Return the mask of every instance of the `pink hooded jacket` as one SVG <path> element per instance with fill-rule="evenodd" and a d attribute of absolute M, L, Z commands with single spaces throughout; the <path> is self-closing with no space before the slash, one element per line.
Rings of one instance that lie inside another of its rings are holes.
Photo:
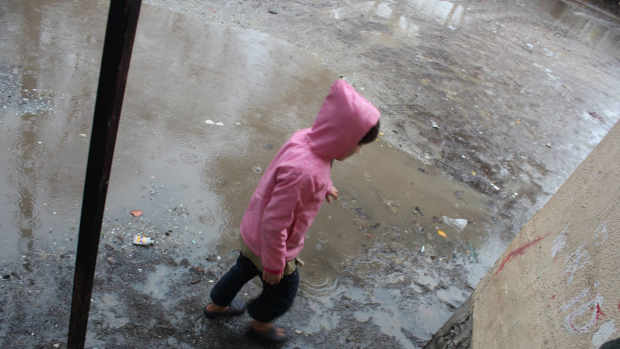
<path fill-rule="evenodd" d="M 313 222 L 326 196 L 332 189 L 330 174 L 332 160 L 342 158 L 350 153 L 369 130 L 378 123 L 380 113 L 377 108 L 355 91 L 353 87 L 343 80 L 337 80 L 332 86 L 311 129 L 303 129 L 296 132 L 280 149 L 265 172 L 255 192 L 243 217 L 241 225 L 241 237 L 249 249 L 261 259 L 264 270 L 274 274 L 282 274 L 286 263 L 295 258 L 303 248 L 306 232 Z"/>

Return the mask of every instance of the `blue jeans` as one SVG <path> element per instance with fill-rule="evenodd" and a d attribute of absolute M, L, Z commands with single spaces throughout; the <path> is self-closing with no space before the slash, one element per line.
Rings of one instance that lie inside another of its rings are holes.
<path fill-rule="evenodd" d="M 263 290 L 260 296 L 251 302 L 247 307 L 248 312 L 252 318 L 258 321 L 267 323 L 272 321 L 286 312 L 292 305 L 297 293 L 299 286 L 299 276 L 297 268 L 291 275 L 284 276 L 278 284 L 272 285 L 266 283 L 262 278 L 262 272 L 256 267 L 252 261 L 240 253 L 236 263 L 217 283 L 211 291 L 210 296 L 213 302 L 219 306 L 225 307 L 230 305 L 237 294 L 245 284 L 258 275 L 263 284 Z"/>

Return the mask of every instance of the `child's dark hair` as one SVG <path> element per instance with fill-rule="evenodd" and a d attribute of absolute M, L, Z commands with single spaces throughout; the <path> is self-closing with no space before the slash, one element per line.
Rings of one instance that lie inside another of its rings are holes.
<path fill-rule="evenodd" d="M 380 125 L 380 121 L 378 121 L 376 125 L 371 128 L 364 137 L 360 140 L 359 145 L 368 144 L 376 140 L 377 137 L 379 133 Z"/>

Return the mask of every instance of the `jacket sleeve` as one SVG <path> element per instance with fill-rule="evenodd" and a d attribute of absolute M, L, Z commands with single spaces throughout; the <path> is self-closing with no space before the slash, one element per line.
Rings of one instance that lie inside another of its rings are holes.
<path fill-rule="evenodd" d="M 282 274 L 285 268 L 286 248 L 286 241 L 288 237 L 287 228 L 294 224 L 296 210 L 303 204 L 303 198 L 308 191 L 313 191 L 313 183 L 312 178 L 309 174 L 300 172 L 287 168 L 282 168 L 278 170 L 276 178 L 276 184 L 270 200 L 263 213 L 261 228 L 261 250 L 262 264 L 265 271 L 275 274 Z"/>

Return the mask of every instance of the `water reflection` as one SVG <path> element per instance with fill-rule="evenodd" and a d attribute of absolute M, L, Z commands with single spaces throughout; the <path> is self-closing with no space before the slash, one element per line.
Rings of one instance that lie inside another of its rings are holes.
<path fill-rule="evenodd" d="M 465 9 L 463 5 L 455 4 L 453 2 L 444 0 L 410 0 L 406 1 L 368 1 L 346 7 L 331 10 L 334 19 L 340 19 L 344 13 L 348 13 L 351 17 L 355 17 L 355 14 L 360 13 L 371 15 L 387 20 L 392 30 L 406 35 L 411 34 L 416 34 L 418 29 L 417 20 L 432 19 L 444 26 L 454 30 L 458 27 L 465 14 Z M 409 18 L 403 15 L 406 13 L 411 14 Z"/>
<path fill-rule="evenodd" d="M 595 48 L 617 58 L 620 54 L 620 30 L 597 18 L 592 16 L 585 16 L 574 9 L 575 5 L 569 4 L 563 1 L 557 0 L 555 1 L 542 1 L 536 2 L 536 6 L 542 11 L 550 14 L 553 18 L 569 28 L 571 31 L 581 39 L 590 44 Z"/>
<path fill-rule="evenodd" d="M 94 57 L 100 54 L 97 38 L 103 35 L 99 30 L 103 21 L 92 14 L 105 12 L 105 4 L 81 4 L 77 6 L 59 1 L 34 1 L 30 2 L 4 2 L 1 10 L 13 15 L 5 17 L 4 28 L 0 35 L 0 147 L 5 150 L 0 153 L 0 175 L 4 180 L 0 187 L 0 195 L 5 201 L 0 207 L 0 254 L 7 258 L 17 255 L 27 255 L 30 251 L 45 249 L 52 245 L 73 246 L 73 232 L 78 214 L 86 153 L 85 147 L 91 114 L 83 115 L 82 110 L 92 110 L 98 65 Z M 76 43 L 83 34 L 88 36 L 88 43 L 78 48 Z M 94 17 L 88 23 L 90 32 L 75 29 L 87 24 L 83 17 Z M 68 17 L 74 20 L 61 20 Z"/>

